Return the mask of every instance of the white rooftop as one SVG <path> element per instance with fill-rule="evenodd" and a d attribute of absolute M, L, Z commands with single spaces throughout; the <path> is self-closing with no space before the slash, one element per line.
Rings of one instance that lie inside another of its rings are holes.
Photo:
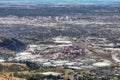
<path fill-rule="evenodd" d="M 68 40 L 68 38 L 67 37 L 63 37 L 59 36 L 60 37 L 53 38 L 54 42 L 57 43 L 70 44 L 72 44 L 72 42 Z"/>
<path fill-rule="evenodd" d="M 43 72 L 45 73 L 40 73 L 47 76 L 50 75 L 57 76 L 62 75 L 62 73 L 52 72 Z"/>
<path fill-rule="evenodd" d="M 72 69 L 81 70 L 82 68 L 81 67 L 73 66 L 68 66 L 68 68 Z"/>
<path fill-rule="evenodd" d="M 57 46 L 62 47 L 73 46 L 72 44 L 62 44 Z"/>
<path fill-rule="evenodd" d="M 0 62 L 5 62 L 5 60 L 4 59 L 0 59 Z"/>
<path fill-rule="evenodd" d="M 102 62 L 96 62 L 98 63 L 94 63 L 93 66 L 98 67 L 104 67 L 112 65 L 110 63 Z"/>
<path fill-rule="evenodd" d="M 30 55 L 32 53 L 28 52 L 21 52 L 17 54 L 17 56 L 26 55 Z"/>
<path fill-rule="evenodd" d="M 65 40 L 67 41 L 53 41 L 56 43 L 60 43 L 71 44 L 73 42 L 69 41 Z"/>

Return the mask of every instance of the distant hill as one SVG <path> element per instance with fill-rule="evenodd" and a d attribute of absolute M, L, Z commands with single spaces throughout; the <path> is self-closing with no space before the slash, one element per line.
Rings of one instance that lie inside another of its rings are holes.
<path fill-rule="evenodd" d="M 119 0 L 0 0 L 1 3 L 75 3 L 88 2 L 120 2 Z"/>
<path fill-rule="evenodd" d="M 22 42 L 14 38 L 12 38 L 0 37 L 0 48 L 9 50 L 14 51 L 19 51 L 25 49 L 26 45 Z"/>

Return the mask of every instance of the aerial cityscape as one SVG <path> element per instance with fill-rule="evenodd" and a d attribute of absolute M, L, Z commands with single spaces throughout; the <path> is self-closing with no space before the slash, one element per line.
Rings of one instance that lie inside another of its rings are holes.
<path fill-rule="evenodd" d="M 1 0 L 0 3 L 0 80 L 120 80 L 120 0 Z"/>

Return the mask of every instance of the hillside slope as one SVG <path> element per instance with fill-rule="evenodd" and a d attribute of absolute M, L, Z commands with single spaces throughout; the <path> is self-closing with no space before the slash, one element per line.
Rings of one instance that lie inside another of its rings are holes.
<path fill-rule="evenodd" d="M 13 51 L 19 51 L 25 49 L 25 44 L 22 42 L 14 38 L 12 38 L 0 37 L 0 48 Z"/>

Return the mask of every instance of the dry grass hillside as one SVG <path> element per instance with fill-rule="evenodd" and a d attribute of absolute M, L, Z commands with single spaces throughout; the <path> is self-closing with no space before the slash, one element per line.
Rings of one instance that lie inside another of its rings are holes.
<path fill-rule="evenodd" d="M 0 80 L 25 80 L 27 79 L 18 78 L 14 77 L 13 74 L 14 72 L 23 72 L 28 70 L 27 66 L 25 64 L 15 63 L 0 63 L 0 71 L 1 69 L 0 74 Z M 17 71 L 17 70 L 18 70 L 19 71 Z"/>

